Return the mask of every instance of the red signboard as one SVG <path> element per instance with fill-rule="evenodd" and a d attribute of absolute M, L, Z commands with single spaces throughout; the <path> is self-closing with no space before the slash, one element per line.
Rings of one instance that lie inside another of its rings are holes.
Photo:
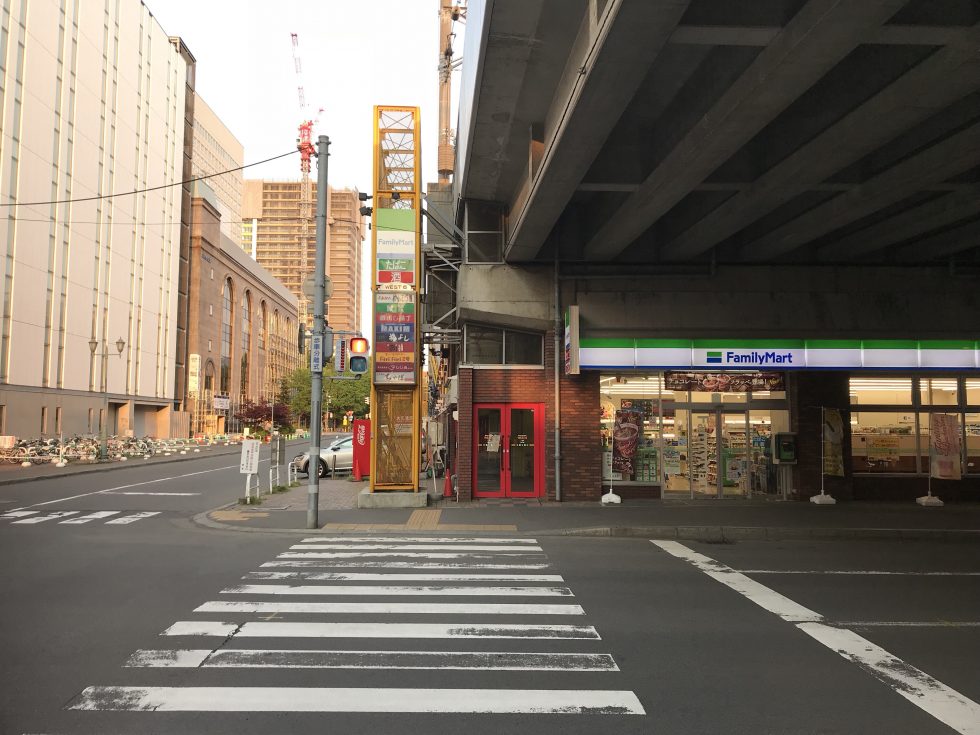
<path fill-rule="evenodd" d="M 353 424 L 353 463 L 352 470 L 354 479 L 359 480 L 370 474 L 370 419 L 354 419 Z"/>
<path fill-rule="evenodd" d="M 377 275 L 378 283 L 382 284 L 393 283 L 405 283 L 409 284 L 414 282 L 414 273 L 410 271 L 378 271 Z"/>

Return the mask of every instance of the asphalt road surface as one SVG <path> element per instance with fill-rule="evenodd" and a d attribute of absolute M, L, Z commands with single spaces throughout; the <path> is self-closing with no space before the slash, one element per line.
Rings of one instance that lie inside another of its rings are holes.
<path fill-rule="evenodd" d="M 342 536 L 276 535 L 201 529 L 189 517 L 240 496 L 240 476 L 227 456 L 0 488 L 1 507 L 40 511 L 0 517 L 0 652 L 0 733 L 410 733 L 904 733 L 919 735 L 980 732 L 980 559 L 974 545 L 883 542 L 746 542 L 732 545 L 554 537 L 482 537 L 472 534 Z M 122 495 L 123 491 L 192 494 Z M 126 523 L 110 522 L 154 512 Z"/>

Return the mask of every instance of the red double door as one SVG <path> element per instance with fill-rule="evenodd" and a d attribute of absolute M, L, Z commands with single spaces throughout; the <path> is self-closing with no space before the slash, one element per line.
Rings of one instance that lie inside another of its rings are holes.
<path fill-rule="evenodd" d="M 544 404 L 474 404 L 474 445 L 473 449 L 474 497 L 496 498 L 509 497 L 536 497 L 544 495 Z"/>

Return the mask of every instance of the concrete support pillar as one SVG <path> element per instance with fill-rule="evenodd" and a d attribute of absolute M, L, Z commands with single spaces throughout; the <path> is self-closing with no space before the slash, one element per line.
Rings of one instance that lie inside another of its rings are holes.
<path fill-rule="evenodd" d="M 826 476 L 824 480 L 826 492 L 838 500 L 853 500 L 853 481 L 851 467 L 851 440 L 849 416 L 849 400 L 848 373 L 840 371 L 814 371 L 789 374 L 789 396 L 791 404 L 792 426 L 798 437 L 798 461 L 793 474 L 793 486 L 799 493 L 798 499 L 805 500 L 820 492 L 822 465 L 822 407 L 841 409 L 844 419 L 843 453 L 845 477 Z"/>

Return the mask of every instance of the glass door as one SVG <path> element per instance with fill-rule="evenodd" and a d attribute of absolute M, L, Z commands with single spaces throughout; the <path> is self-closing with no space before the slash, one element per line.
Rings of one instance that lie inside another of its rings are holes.
<path fill-rule="evenodd" d="M 479 404 L 474 407 L 475 444 L 474 469 L 474 497 L 535 497 L 543 495 L 544 456 L 543 447 L 544 434 L 543 429 L 544 412 L 542 404 Z"/>
<path fill-rule="evenodd" d="M 475 453 L 474 466 L 474 495 L 485 497 L 504 497 L 504 454 L 502 444 L 505 415 L 503 405 L 481 405 L 475 407 L 474 434 Z"/>
<path fill-rule="evenodd" d="M 725 497 L 743 497 L 748 495 L 750 484 L 750 472 L 748 448 L 749 437 L 748 424 L 748 414 L 745 410 L 734 413 L 723 413 L 722 416 L 720 477 L 721 495 Z"/>

